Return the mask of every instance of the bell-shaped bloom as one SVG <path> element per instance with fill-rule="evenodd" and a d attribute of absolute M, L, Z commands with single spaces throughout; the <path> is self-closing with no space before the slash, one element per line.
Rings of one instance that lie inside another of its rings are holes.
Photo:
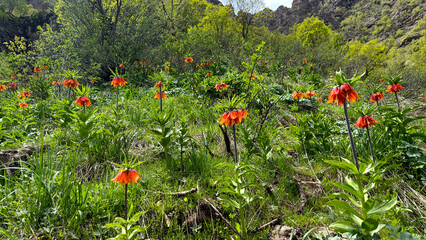
<path fill-rule="evenodd" d="M 356 101 L 356 99 L 360 99 L 359 98 L 358 94 L 354 91 L 353 92 L 353 88 L 350 84 L 346 83 L 341 85 L 341 90 L 343 93 L 346 99 L 347 100 L 352 103 Z"/>
<path fill-rule="evenodd" d="M 6 89 L 6 87 L 5 86 L 0 84 L 0 92 L 7 90 Z"/>
<path fill-rule="evenodd" d="M 211 66 L 209 65 L 212 63 L 208 62 L 206 64 L 207 66 Z"/>
<path fill-rule="evenodd" d="M 208 77 L 212 76 L 212 73 L 210 72 L 208 73 L 207 74 Z"/>
<path fill-rule="evenodd" d="M 53 81 L 52 84 L 53 86 L 57 85 L 57 81 Z"/>
<path fill-rule="evenodd" d="M 111 83 L 112 86 L 117 87 L 121 86 L 122 85 L 126 85 L 127 83 L 124 79 L 123 77 L 117 77 L 113 78 L 113 79 Z"/>
<path fill-rule="evenodd" d="M 335 105 L 339 104 L 339 105 L 343 106 L 345 98 L 345 96 L 343 92 L 339 87 L 335 87 L 331 92 L 329 95 L 328 99 L 327 104 L 333 102 L 334 102 Z"/>
<path fill-rule="evenodd" d="M 320 102 L 324 100 L 322 99 L 324 98 L 320 97 L 318 98 L 318 102 Z"/>
<path fill-rule="evenodd" d="M 386 81 L 382 78 L 380 78 L 379 81 L 381 82 Z"/>
<path fill-rule="evenodd" d="M 364 128 L 368 126 L 368 127 L 373 125 L 373 124 L 378 122 L 373 118 L 370 116 L 366 115 L 363 117 L 359 117 L 355 124 L 357 127 L 361 128 L 365 129 Z"/>
<path fill-rule="evenodd" d="M 67 79 L 63 81 L 63 85 L 68 88 L 75 88 L 79 86 L 80 84 L 75 80 L 71 79 Z"/>
<path fill-rule="evenodd" d="M 46 70 L 47 68 L 49 67 L 45 64 L 43 65 Z"/>
<path fill-rule="evenodd" d="M 124 69 L 126 67 L 122 64 L 121 64 L 118 66 L 122 69 Z"/>
<path fill-rule="evenodd" d="M 202 61 L 201 66 L 205 66 L 205 63 L 203 62 Z"/>
<path fill-rule="evenodd" d="M 158 81 L 155 86 L 157 88 L 159 88 L 163 89 L 164 87 L 162 81 Z"/>
<path fill-rule="evenodd" d="M 165 70 L 168 71 L 169 71 L 169 66 L 165 66 Z"/>
<path fill-rule="evenodd" d="M 290 65 L 293 65 L 293 62 L 291 61 L 290 60 L 288 64 Z"/>
<path fill-rule="evenodd" d="M 162 91 L 161 95 L 161 99 L 163 99 L 167 98 L 166 94 L 163 92 Z M 160 98 L 160 94 L 161 93 L 157 92 L 154 98 L 157 99 L 159 99 Z"/>
<path fill-rule="evenodd" d="M 12 74 L 11 77 L 12 79 L 16 79 L 17 77 L 17 75 L 16 74 Z"/>
<path fill-rule="evenodd" d="M 138 179 L 142 180 L 138 174 L 139 173 L 135 170 L 130 170 L 126 171 L 120 171 L 113 180 L 112 178 L 111 181 L 120 183 L 120 185 L 125 184 L 132 183 L 132 182 L 136 183 Z"/>
<path fill-rule="evenodd" d="M 306 64 L 307 62 L 308 61 L 303 61 L 302 64 Z"/>
<path fill-rule="evenodd" d="M 92 84 L 96 83 L 95 82 L 93 79 L 89 82 Z"/>
<path fill-rule="evenodd" d="M 19 107 L 24 109 L 25 108 L 29 107 L 28 106 L 28 104 L 24 102 L 20 102 L 22 103 L 19 103 Z"/>
<path fill-rule="evenodd" d="M 292 95 L 293 98 L 296 99 L 302 99 L 304 97 L 304 93 L 303 92 L 299 92 L 295 91 Z"/>
<path fill-rule="evenodd" d="M 256 77 L 256 76 L 252 74 L 249 76 L 253 79 L 257 78 Z"/>
<path fill-rule="evenodd" d="M 377 92 L 375 93 L 370 97 L 370 101 L 379 101 L 383 100 L 383 92 Z"/>
<path fill-rule="evenodd" d="M 314 96 L 316 96 L 318 95 L 314 92 L 316 91 L 308 91 L 303 95 L 307 98 L 310 98 Z"/>
<path fill-rule="evenodd" d="M 233 111 L 226 113 L 225 112 L 219 120 L 221 125 L 224 124 L 227 126 L 231 126 L 239 124 L 243 119 L 245 120 L 248 115 L 248 114 L 247 110 L 239 110 L 237 111 Z"/>
<path fill-rule="evenodd" d="M 13 83 L 9 83 L 8 82 L 7 87 L 12 88 L 16 88 L 17 86 L 17 84 Z"/>
<path fill-rule="evenodd" d="M 386 92 L 393 93 L 397 93 L 404 89 L 404 87 L 403 87 L 399 84 L 392 84 L 394 85 L 389 85 L 386 91 Z"/>
<path fill-rule="evenodd" d="M 193 58 L 189 57 L 185 59 L 185 63 L 188 63 L 193 62 Z"/>
<path fill-rule="evenodd" d="M 82 97 L 77 98 L 75 102 L 75 104 L 78 104 L 80 106 L 87 106 L 91 105 L 91 102 L 89 98 L 85 96 L 80 96 Z"/>
<path fill-rule="evenodd" d="M 35 67 L 34 70 L 34 72 L 39 73 L 37 72 L 42 72 L 42 69 L 39 67 Z"/>
<path fill-rule="evenodd" d="M 18 98 L 23 99 L 30 96 L 30 93 L 26 91 L 22 92 L 19 96 L 18 94 Z"/>
<path fill-rule="evenodd" d="M 174 60 L 171 58 L 170 57 L 169 62 L 172 62 Z"/>
<path fill-rule="evenodd" d="M 200 65 L 196 65 L 197 70 L 199 67 L 200 69 Z"/>
<path fill-rule="evenodd" d="M 219 83 L 221 84 L 217 84 L 215 87 L 217 90 L 221 90 L 230 86 L 224 83 Z"/>

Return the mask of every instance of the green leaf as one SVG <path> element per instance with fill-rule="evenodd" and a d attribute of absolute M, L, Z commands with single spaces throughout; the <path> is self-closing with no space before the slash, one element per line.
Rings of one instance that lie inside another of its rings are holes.
<path fill-rule="evenodd" d="M 363 221 L 361 226 L 363 230 L 365 230 L 369 232 L 373 231 L 373 230 L 377 229 L 377 228 L 379 224 L 377 220 L 372 218 L 368 218 Z"/>
<path fill-rule="evenodd" d="M 324 162 L 341 168 L 348 171 L 352 174 L 354 174 L 354 175 L 358 173 L 358 169 L 356 167 L 353 163 L 346 159 L 341 159 L 344 161 L 329 160 L 325 160 Z"/>
<path fill-rule="evenodd" d="M 332 223 L 329 227 L 330 229 L 336 232 L 342 233 L 346 233 L 348 232 L 354 234 L 359 232 L 358 228 L 357 228 L 350 223 L 351 222 L 345 221 L 338 221 L 340 222 Z"/>
<path fill-rule="evenodd" d="M 219 196 L 221 197 L 217 197 L 221 200 L 226 202 L 232 206 L 237 209 L 240 209 L 241 208 L 238 202 L 237 202 L 229 197 L 230 196 L 224 195 Z"/>
<path fill-rule="evenodd" d="M 362 199 L 362 194 L 361 194 L 355 189 L 350 185 L 346 183 L 334 182 L 336 183 L 330 183 L 333 185 L 339 188 L 352 194 L 358 198 L 358 199 Z"/>
<path fill-rule="evenodd" d="M 368 215 L 383 214 L 384 214 L 391 209 L 397 204 L 397 199 L 396 197 L 391 200 L 387 201 L 383 203 L 378 206 L 375 206 L 367 212 Z"/>
<path fill-rule="evenodd" d="M 358 217 L 362 218 L 361 214 L 355 209 L 350 206 L 350 205 L 343 201 L 339 200 L 333 200 L 328 202 L 327 201 L 327 205 L 337 207 L 342 209 Z"/>

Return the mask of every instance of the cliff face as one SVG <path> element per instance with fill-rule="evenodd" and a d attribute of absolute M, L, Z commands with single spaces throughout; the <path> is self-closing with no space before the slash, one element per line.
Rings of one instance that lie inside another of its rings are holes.
<path fill-rule="evenodd" d="M 312 16 L 318 16 L 322 20 L 328 25 L 330 25 L 335 29 L 340 26 L 340 22 L 344 15 L 345 11 L 341 11 L 341 9 L 349 9 L 360 0 L 294 0 L 291 8 L 281 6 L 275 11 L 273 20 L 270 23 L 269 29 L 273 31 L 278 30 L 284 33 L 288 33 L 294 24 L 302 23 L 305 18 Z"/>
<path fill-rule="evenodd" d="M 385 39 L 391 36 L 398 38 L 404 38 L 409 37 L 414 34 L 412 30 L 416 27 L 418 22 L 425 16 L 426 10 L 426 1 L 418 0 L 294 0 L 291 8 L 281 6 L 274 12 L 272 17 L 268 19 L 267 24 L 268 28 L 272 31 L 277 30 L 287 34 L 294 25 L 303 22 L 304 19 L 311 16 L 317 16 L 333 29 L 339 31 L 348 39 L 360 38 L 364 40 L 375 38 Z"/>

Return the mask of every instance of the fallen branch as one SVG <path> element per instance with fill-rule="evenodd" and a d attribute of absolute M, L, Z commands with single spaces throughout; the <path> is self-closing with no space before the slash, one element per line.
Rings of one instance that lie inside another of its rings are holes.
<path fill-rule="evenodd" d="M 184 196 L 195 192 L 199 189 L 195 188 L 193 188 L 191 189 L 186 191 L 176 192 L 169 193 L 159 192 L 154 191 L 146 190 L 145 191 L 155 194 L 167 195 L 176 196 Z"/>
<path fill-rule="evenodd" d="M 254 229 L 248 231 L 248 233 L 255 233 L 263 231 L 265 229 L 270 226 L 275 225 L 279 223 L 283 217 L 284 216 L 280 216 L 280 217 L 274 219 L 269 222 L 262 225 L 254 228 Z"/>
<path fill-rule="evenodd" d="M 301 211 L 306 204 L 307 201 L 305 192 L 298 179 L 296 179 L 296 184 L 299 191 L 300 197 L 300 205 L 297 210 L 297 212 L 301 212 Z"/>
<path fill-rule="evenodd" d="M 224 128 L 223 129 L 222 125 L 219 125 L 220 128 L 224 138 L 226 149 L 227 153 L 231 155 L 233 155 L 232 151 L 231 150 L 229 136 L 228 136 L 226 127 Z"/>
<path fill-rule="evenodd" d="M 214 205 L 207 200 L 204 201 L 210 205 L 210 206 L 215 212 L 222 220 L 223 221 L 224 221 L 227 226 L 228 224 L 228 227 L 236 233 L 241 239 L 246 240 L 246 238 L 244 238 L 230 222 L 220 213 Z"/>

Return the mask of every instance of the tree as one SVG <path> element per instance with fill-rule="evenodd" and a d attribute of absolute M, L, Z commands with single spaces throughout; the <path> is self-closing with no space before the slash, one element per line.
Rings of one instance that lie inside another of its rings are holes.
<path fill-rule="evenodd" d="M 228 0 L 228 3 L 231 4 L 237 14 L 236 19 L 240 26 L 242 37 L 247 40 L 248 37 L 253 24 L 254 15 L 265 7 L 265 2 L 262 0 Z"/>
<path fill-rule="evenodd" d="M 301 23 L 293 27 L 293 33 L 295 33 L 297 38 L 299 38 L 305 46 L 315 47 L 325 42 L 329 42 L 332 39 L 333 33 L 330 27 L 326 26 L 323 21 L 319 20 L 318 17 L 313 16 L 306 19 Z"/>

